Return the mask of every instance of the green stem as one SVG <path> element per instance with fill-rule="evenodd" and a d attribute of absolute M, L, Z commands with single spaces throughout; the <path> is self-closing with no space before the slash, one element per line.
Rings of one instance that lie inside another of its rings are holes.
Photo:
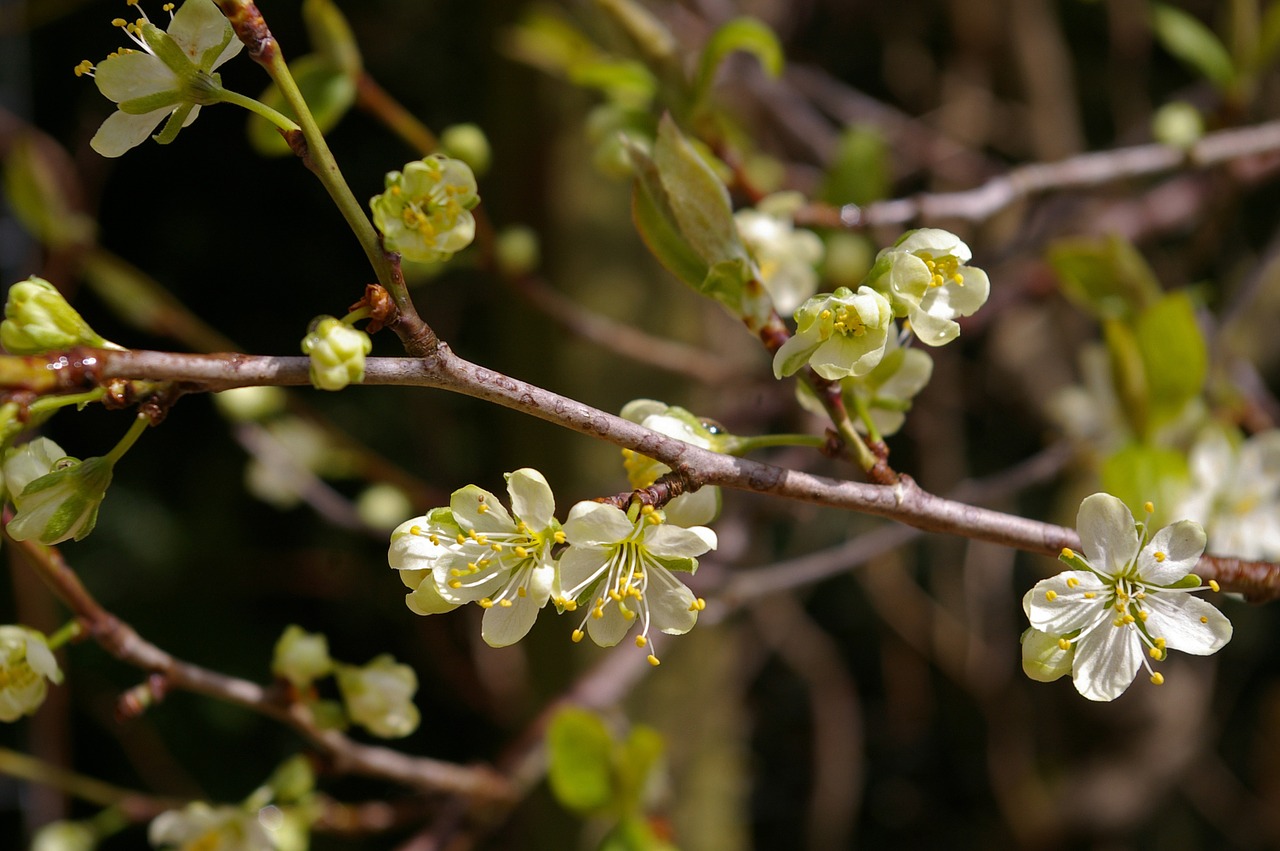
<path fill-rule="evenodd" d="M 852 396 L 855 412 L 866 428 L 870 440 L 874 443 L 882 443 L 883 439 L 870 414 L 870 411 L 864 398 L 855 393 L 850 395 Z"/>
<path fill-rule="evenodd" d="M 854 459 L 864 471 L 869 472 L 879 463 L 879 459 L 869 448 L 854 427 L 838 394 L 834 397 L 826 391 L 825 386 L 819 386 L 816 377 L 806 369 L 798 375 L 808 385 L 829 415 L 837 432 L 853 455 Z"/>
<path fill-rule="evenodd" d="M 80 799 L 105 806 L 114 805 L 133 794 L 127 790 L 51 765 L 43 761 L 6 748 L 0 748 L 0 773 L 60 789 Z"/>
<path fill-rule="evenodd" d="M 345 316 L 341 320 L 344 324 L 351 325 L 355 322 L 369 317 L 372 313 L 372 308 L 365 306 L 351 312 Z"/>
<path fill-rule="evenodd" d="M 307 144 L 308 167 L 316 174 L 361 244 L 380 284 L 399 302 L 409 298 L 407 290 L 393 273 L 375 229 L 344 178 L 332 153 L 327 144 L 286 63 L 281 51 L 273 50 L 264 66 L 287 102 L 298 117 L 301 132 Z"/>
<path fill-rule="evenodd" d="M 301 129 L 297 123 L 278 111 L 257 100 L 233 91 L 222 89 L 219 95 L 220 102 L 228 103 L 242 107 L 268 121 L 278 128 L 285 131 L 297 131 Z"/>
<path fill-rule="evenodd" d="M 56 650 L 69 641 L 74 639 L 81 635 L 83 630 L 79 621 L 74 619 L 63 625 L 57 632 L 47 637 L 47 644 L 50 650 Z"/>
<path fill-rule="evenodd" d="M 104 457 L 113 465 L 117 463 L 132 446 L 150 423 L 150 418 L 144 414 L 139 414 L 129 430 L 120 442 Z"/>
<path fill-rule="evenodd" d="M 808 434 L 770 434 L 746 437 L 735 436 L 732 441 L 726 442 L 725 453 L 733 455 L 741 455 L 758 449 L 779 446 L 797 446 L 822 447 L 826 445 L 826 440 L 824 436 Z"/>
<path fill-rule="evenodd" d="M 105 396 L 106 391 L 102 387 L 82 393 L 40 398 L 30 404 L 27 410 L 32 414 L 39 414 L 72 405 L 82 406 L 89 403 L 99 401 Z"/>

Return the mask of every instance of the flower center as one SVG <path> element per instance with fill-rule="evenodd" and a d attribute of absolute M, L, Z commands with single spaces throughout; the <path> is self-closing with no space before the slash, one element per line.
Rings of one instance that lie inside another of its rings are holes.
<path fill-rule="evenodd" d="M 917 255 L 923 260 L 931 275 L 929 287 L 941 287 L 952 281 L 958 286 L 964 286 L 964 280 L 959 271 L 960 263 L 956 257 L 948 254 L 936 259 L 925 251 Z"/>

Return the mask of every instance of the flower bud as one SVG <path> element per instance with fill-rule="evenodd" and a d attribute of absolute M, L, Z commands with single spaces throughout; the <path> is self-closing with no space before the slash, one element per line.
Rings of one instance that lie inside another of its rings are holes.
<path fill-rule="evenodd" d="M 43 702 L 47 691 L 46 679 L 60 684 L 62 676 L 44 635 L 34 630 L 14 625 L 0 626 L 0 721 L 11 722 L 24 715 L 33 714 Z"/>
<path fill-rule="evenodd" d="M 4 463 L 5 483 L 17 513 L 7 526 L 8 533 L 16 540 L 24 541 L 33 538 L 47 545 L 54 545 L 70 539 L 81 540 L 94 529 L 99 508 L 112 479 L 114 462 L 106 457 L 95 457 L 81 461 L 69 457 L 52 441 L 40 438 L 22 447 Z"/>
<path fill-rule="evenodd" d="M 289 625 L 275 645 L 271 670 L 275 676 L 287 680 L 300 690 L 306 688 L 315 680 L 332 672 L 334 662 L 330 659 L 326 635 L 318 633 L 309 633 L 296 625 Z"/>
<path fill-rule="evenodd" d="M 0 325 L 0 341 L 9 353 L 21 355 L 38 354 L 53 350 L 84 346 L 120 348 L 98 335 L 52 284 L 35 276 L 15 284 L 9 290 L 4 310 L 5 319 Z"/>
<path fill-rule="evenodd" d="M 505 228 L 498 235 L 495 246 L 495 256 L 500 270 L 508 277 L 517 278 L 535 271 L 540 263 L 540 247 L 537 234 L 530 228 L 518 225 Z"/>
<path fill-rule="evenodd" d="M 84 822 L 63 820 L 49 823 L 40 828 L 33 837 L 29 851 L 93 851 L 98 845 L 99 836 L 92 826 Z"/>
<path fill-rule="evenodd" d="M 440 136 L 440 147 L 443 153 L 462 161 L 477 175 L 483 175 L 488 171 L 492 156 L 489 142 L 483 130 L 477 125 L 468 123 L 450 126 L 444 129 Z"/>
<path fill-rule="evenodd" d="M 1022 649 L 1022 664 L 1024 672 L 1029 678 L 1041 682 L 1051 682 L 1071 673 L 1074 660 L 1074 644 L 1068 644 L 1067 650 L 1061 647 L 1062 637 L 1029 628 L 1024 633 L 1021 639 Z"/>
<path fill-rule="evenodd" d="M 383 234 L 386 250 L 399 252 L 407 261 L 434 262 L 447 260 L 471 243 L 475 234 L 475 222 L 470 210 L 479 203 L 475 178 L 470 167 L 461 160 L 436 154 L 406 165 L 403 172 L 393 171 L 386 175 L 386 191 L 370 200 L 375 226 Z"/>
<path fill-rule="evenodd" d="M 287 398 L 285 391 L 281 387 L 267 386 L 233 388 L 213 394 L 214 403 L 222 414 L 233 422 L 259 422 L 283 412 L 286 408 Z"/>
<path fill-rule="evenodd" d="M 372 342 L 366 333 L 330 316 L 322 316 L 313 321 L 310 331 L 302 342 L 302 351 L 310 356 L 310 375 L 313 386 L 319 389 L 334 391 L 342 390 L 350 383 L 360 383 L 364 378 L 365 356 L 371 351 Z"/>
<path fill-rule="evenodd" d="M 393 657 L 384 653 L 363 666 L 339 665 L 336 671 L 337 679 L 350 720 L 364 727 L 377 736 L 384 738 L 399 738 L 410 734 L 417 728 L 420 718 L 419 712 L 412 699 L 418 685 L 416 675 L 410 666 L 396 663 Z"/>

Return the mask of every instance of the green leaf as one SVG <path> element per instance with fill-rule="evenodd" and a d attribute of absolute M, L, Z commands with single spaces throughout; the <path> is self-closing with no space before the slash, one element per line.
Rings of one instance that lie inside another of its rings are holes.
<path fill-rule="evenodd" d="M 1101 477 L 1101 489 L 1121 499 L 1138 518 L 1145 515 L 1144 502 L 1151 501 L 1160 509 L 1170 509 L 1190 477 L 1185 456 L 1178 451 L 1139 443 L 1131 443 L 1104 460 Z"/>
<path fill-rule="evenodd" d="M 577 86 L 599 90 L 616 103 L 634 108 L 646 108 L 657 90 L 657 82 L 652 73 L 640 62 L 602 56 L 588 61 L 578 62 L 570 66 L 567 72 L 568 79 Z"/>
<path fill-rule="evenodd" d="M 750 259 L 739 237 L 728 192 L 724 184 L 709 165 L 684 136 L 669 115 L 664 115 L 659 124 L 652 158 L 680 233 L 693 250 L 710 266 L 727 260 Z"/>
<path fill-rule="evenodd" d="M 1103 238 L 1076 238 L 1057 241 L 1049 250 L 1048 259 L 1059 279 L 1063 293 L 1075 303 L 1099 318 L 1122 318 L 1134 315 L 1160 297 L 1160 287 L 1153 273 L 1140 253 L 1130 243 L 1119 237 L 1111 236 Z"/>
<path fill-rule="evenodd" d="M 15 135 L 4 162 L 4 191 L 13 213 L 25 229 L 42 242 L 53 247 L 92 243 L 96 225 L 92 218 L 76 210 L 74 200 L 69 190 L 75 167 L 63 149 L 48 139 L 34 134 L 19 133 Z"/>
<path fill-rule="evenodd" d="M 1145 370 L 1152 425 L 1157 426 L 1180 415 L 1189 401 L 1200 395 L 1206 379 L 1208 367 L 1207 347 L 1197 322 L 1192 302 L 1185 292 L 1168 295 L 1141 313 L 1135 324 L 1135 333 Z"/>
<path fill-rule="evenodd" d="M 784 67 L 784 55 L 776 34 L 764 23 L 754 18 L 740 17 L 727 22 L 717 29 L 708 41 L 701 54 L 694 86 L 694 103 L 703 102 L 715 81 L 716 72 L 728 56 L 735 52 L 746 52 L 756 56 L 764 70 L 773 78 L 779 77 Z"/>
<path fill-rule="evenodd" d="M 1229 52 L 1220 39 L 1195 17 L 1177 8 L 1157 3 L 1152 9 L 1154 32 L 1166 50 L 1219 87 L 1225 89 L 1234 84 L 1237 74 Z"/>
<path fill-rule="evenodd" d="M 1103 330 L 1108 352 L 1113 383 L 1118 401 L 1132 432 L 1137 435 L 1146 437 L 1150 423 L 1150 397 L 1144 359 L 1134 331 L 1125 323 L 1118 320 L 1104 320 Z"/>
<path fill-rule="evenodd" d="M 823 200 L 837 206 L 850 203 L 862 205 L 887 197 L 891 183 L 891 172 L 888 146 L 882 133 L 872 125 L 850 125 L 842 133 L 836 155 L 830 167 L 820 193 Z"/>
<path fill-rule="evenodd" d="M 676 39 L 664 23 L 652 14 L 643 6 L 631 0 L 595 0 L 597 6 L 603 9 L 623 29 L 645 58 L 658 66 L 671 62 L 675 55 L 676 47 Z"/>
<path fill-rule="evenodd" d="M 648 726 L 638 725 L 632 729 L 625 742 L 621 745 L 618 762 L 619 802 L 624 812 L 641 813 L 644 804 L 643 797 L 650 776 L 662 758 L 666 746 L 664 736 Z"/>
<path fill-rule="evenodd" d="M 337 124 L 355 102 L 356 94 L 355 78 L 325 57 L 317 54 L 308 54 L 290 63 L 290 69 L 308 106 L 311 110 L 322 133 L 326 133 Z M 250 143 L 263 156 L 282 156 L 291 154 L 291 150 L 275 126 L 264 118 L 251 114 L 247 126 Z M 273 84 L 264 91 L 258 100 L 296 121 L 297 116 Z"/>
<path fill-rule="evenodd" d="M 603 721 L 593 713 L 582 709 L 568 708 L 560 711 L 552 720 L 547 733 L 548 775 L 552 792 L 560 803 L 567 808 L 583 814 L 596 814 L 606 811 L 615 803 L 616 791 L 614 784 L 612 757 L 614 743 Z"/>
<path fill-rule="evenodd" d="M 669 206 L 656 167 L 648 156 L 633 146 L 629 152 L 637 174 L 632 199 L 632 213 L 634 222 L 646 246 L 666 269 L 691 287 L 700 288 L 708 273 L 708 266 L 680 235 L 674 215 Z"/>
<path fill-rule="evenodd" d="M 334 67 L 353 77 L 362 72 L 362 58 L 357 41 L 345 17 L 332 0 L 303 0 L 301 14 L 311 43 L 317 54 L 325 58 Z"/>

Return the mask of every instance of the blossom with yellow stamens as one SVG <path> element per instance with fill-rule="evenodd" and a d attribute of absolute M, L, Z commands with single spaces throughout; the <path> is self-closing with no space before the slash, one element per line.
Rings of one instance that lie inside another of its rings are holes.
<path fill-rule="evenodd" d="M 896 245 L 880 251 L 867 282 L 890 295 L 897 316 L 906 316 L 914 333 L 925 345 L 938 346 L 954 340 L 961 331 L 955 318 L 971 315 L 985 303 L 989 295 L 990 283 L 984 270 L 966 265 L 972 256 L 969 247 L 954 234 L 941 229 L 924 228 L 908 232 Z"/>
<path fill-rule="evenodd" d="M 1194 655 L 1212 655 L 1232 638 L 1232 625 L 1217 608 L 1187 593 L 1205 588 L 1192 570 L 1205 549 L 1206 539 L 1202 527 L 1184 519 L 1150 535 L 1145 523 L 1137 524 L 1128 508 L 1116 497 L 1099 492 L 1084 499 L 1076 522 L 1085 556 L 1066 549 L 1059 558 L 1073 568 L 1036 584 L 1022 602 L 1032 628 L 1023 638 L 1024 670 L 1034 679 L 1049 681 L 1070 671 L 1077 690 L 1090 700 L 1111 701 L 1124 692 L 1144 665 L 1157 685 L 1165 680 L 1146 660 L 1163 661 L 1170 648 Z"/>
<path fill-rule="evenodd" d="M 469 166 L 461 160 L 434 153 L 422 160 L 408 163 L 402 171 L 390 171 L 385 178 L 385 191 L 370 200 L 375 227 L 383 234 L 385 249 L 400 253 L 405 259 L 420 262 L 438 262 L 447 260 L 471 243 L 475 235 L 475 220 L 470 210 L 479 203 L 475 178 Z"/>
<path fill-rule="evenodd" d="M 669 634 L 685 634 L 695 625 L 698 614 L 706 605 L 673 575 L 673 571 L 693 573 L 697 567 L 697 557 L 716 547 L 718 541 L 713 530 L 700 526 L 686 528 L 666 522 L 662 511 L 633 504 L 628 513 L 607 503 L 581 502 L 572 508 L 563 528 L 569 547 L 560 557 L 560 588 L 556 594 L 557 605 L 566 610 L 585 609 L 584 618 L 572 637 L 579 642 L 585 633 L 601 646 L 615 646 L 639 623 L 639 631 L 635 640 L 638 647 L 647 648 L 651 628 Z M 650 664 L 658 664 L 657 656 L 649 653 Z"/>
<path fill-rule="evenodd" d="M 493 494 L 473 484 L 454 492 L 448 508 L 439 508 L 402 524 L 392 533 L 389 562 L 412 592 L 405 599 L 410 609 L 419 614 L 434 614 L 473 601 L 486 610 L 482 620 L 482 638 L 492 646 L 507 646 L 524 638 L 551 594 L 557 576 L 553 548 L 566 540 L 554 516 L 554 497 L 548 484 L 540 472 L 525 467 L 506 476 L 511 505 L 510 514 Z"/>
<path fill-rule="evenodd" d="M 888 300 L 873 288 L 862 286 L 856 293 L 844 286 L 829 294 L 821 294 L 807 300 L 795 313 L 797 332 L 776 351 L 773 365 L 775 376 L 780 378 L 794 374 L 807 364 L 820 376 L 829 380 L 866 375 L 881 361 L 886 348 L 888 336 L 893 327 L 893 313 Z"/>

